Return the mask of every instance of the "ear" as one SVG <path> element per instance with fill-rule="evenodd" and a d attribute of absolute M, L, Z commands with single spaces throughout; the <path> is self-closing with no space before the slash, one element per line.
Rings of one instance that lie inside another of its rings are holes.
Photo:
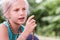
<path fill-rule="evenodd" d="M 8 13 L 6 13 L 3 15 L 6 19 L 10 19 L 10 14 Z"/>

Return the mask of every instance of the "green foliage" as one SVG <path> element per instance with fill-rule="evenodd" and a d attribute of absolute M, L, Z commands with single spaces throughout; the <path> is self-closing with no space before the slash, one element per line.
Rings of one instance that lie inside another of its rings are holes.
<path fill-rule="evenodd" d="M 35 15 L 35 19 L 36 19 L 37 25 L 36 29 L 35 29 L 36 31 L 35 31 L 37 34 L 45 35 L 45 36 L 59 36 L 60 35 L 60 0 L 43 0 L 41 3 L 38 4 L 37 3 L 35 3 L 35 1 L 33 1 L 34 4 L 36 4 L 34 5 L 32 4 L 32 5 L 30 4 L 30 7 L 31 7 L 30 10 L 31 10 L 31 14 L 30 15 Z M 33 8 L 33 10 L 31 8 Z M 35 6 L 36 5 L 36 6 Z M 34 6 L 34 7 L 33 7 Z"/>
<path fill-rule="evenodd" d="M 4 21 L 1 10 L 0 12 L 0 23 L 1 23 Z"/>

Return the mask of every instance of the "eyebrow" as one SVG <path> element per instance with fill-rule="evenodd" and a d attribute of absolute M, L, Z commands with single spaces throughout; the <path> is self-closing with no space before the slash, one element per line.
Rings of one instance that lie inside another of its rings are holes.
<path fill-rule="evenodd" d="M 16 7 L 14 8 L 13 6 L 13 9 L 20 9 L 20 7 Z M 22 7 L 24 9 L 28 9 L 26 7 Z"/>

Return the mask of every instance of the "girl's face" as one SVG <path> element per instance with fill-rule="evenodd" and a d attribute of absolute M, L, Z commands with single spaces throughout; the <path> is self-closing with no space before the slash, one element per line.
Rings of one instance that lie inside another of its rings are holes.
<path fill-rule="evenodd" d="M 19 24 L 23 24 L 25 22 L 27 15 L 27 5 L 25 1 L 23 0 L 16 0 L 18 1 L 14 2 L 10 8 L 9 13 L 10 20 L 15 23 Z"/>

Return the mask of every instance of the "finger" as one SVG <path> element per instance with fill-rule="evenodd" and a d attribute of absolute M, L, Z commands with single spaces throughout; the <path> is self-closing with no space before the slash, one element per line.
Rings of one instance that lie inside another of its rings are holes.
<path fill-rule="evenodd" d="M 31 26 L 33 26 L 37 23 L 31 23 Z"/>
<path fill-rule="evenodd" d="M 30 22 L 31 23 L 35 23 L 36 22 L 33 18 Z"/>
<path fill-rule="evenodd" d="M 33 27 L 33 29 L 38 25 L 36 24 L 35 24 L 31 27 Z"/>
<path fill-rule="evenodd" d="M 34 15 L 33 15 L 29 17 L 28 20 L 29 22 L 33 17 L 34 19 Z"/>

